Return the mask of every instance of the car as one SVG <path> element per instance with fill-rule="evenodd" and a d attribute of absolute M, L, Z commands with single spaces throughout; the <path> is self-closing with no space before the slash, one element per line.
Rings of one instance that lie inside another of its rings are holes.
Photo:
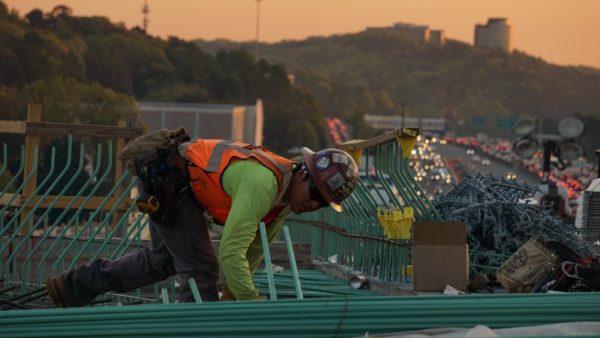
<path fill-rule="evenodd" d="M 437 181 L 442 180 L 447 181 L 451 176 L 449 170 L 445 168 L 433 168 L 430 173 L 430 177 L 431 181 Z"/>
<path fill-rule="evenodd" d="M 491 162 L 489 162 L 491 161 L 487 159 L 483 159 L 481 162 L 481 164 L 485 166 L 489 166 Z"/>
<path fill-rule="evenodd" d="M 475 153 L 473 149 L 467 149 L 467 155 L 474 155 Z"/>

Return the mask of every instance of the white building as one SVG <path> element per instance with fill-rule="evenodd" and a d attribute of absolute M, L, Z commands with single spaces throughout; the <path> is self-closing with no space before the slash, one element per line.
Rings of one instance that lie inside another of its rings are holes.
<path fill-rule="evenodd" d="M 418 25 L 406 23 L 396 23 L 392 26 L 382 27 L 368 27 L 367 30 L 372 32 L 376 31 L 381 32 L 392 32 L 401 36 L 409 40 L 420 42 L 431 43 L 440 46 L 445 46 L 445 32 L 442 30 L 432 30 L 426 25 Z"/>
<path fill-rule="evenodd" d="M 256 105 L 238 105 L 216 104 L 163 102 L 137 102 L 142 122 L 148 126 L 150 131 L 158 130 L 163 128 L 172 129 L 183 127 L 194 137 L 209 139 L 226 139 L 248 143 L 255 145 L 262 145 L 263 133 L 263 108 L 262 101 L 258 100 Z"/>
<path fill-rule="evenodd" d="M 430 31 L 428 26 L 422 25 L 418 25 L 403 23 L 397 23 L 392 26 L 392 30 L 397 33 L 407 38 L 415 41 L 424 42 L 429 42 L 430 35 Z"/>
<path fill-rule="evenodd" d="M 436 45 L 440 46 L 444 46 L 446 41 L 445 34 L 446 33 L 442 30 L 430 30 L 430 38 L 429 42 Z"/>
<path fill-rule="evenodd" d="M 486 25 L 477 24 L 475 27 L 475 46 L 488 48 L 499 49 L 509 53 L 512 52 L 512 36 L 511 27 L 508 23 L 508 18 L 489 18 Z"/>

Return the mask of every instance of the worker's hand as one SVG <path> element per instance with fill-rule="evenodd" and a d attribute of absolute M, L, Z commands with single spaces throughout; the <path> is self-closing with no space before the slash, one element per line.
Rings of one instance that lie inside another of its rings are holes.
<path fill-rule="evenodd" d="M 222 294 L 219 300 L 220 301 L 234 301 L 237 299 L 236 298 L 230 290 L 226 287 L 222 290 Z M 259 295 L 254 298 L 246 300 L 255 301 L 266 301 L 268 298 L 265 296 L 261 296 Z"/>
<path fill-rule="evenodd" d="M 236 299 L 235 297 L 227 287 L 225 287 L 222 292 L 222 294 L 220 298 L 219 297 L 219 301 L 235 301 Z"/>
<path fill-rule="evenodd" d="M 267 299 L 267 297 L 266 296 L 262 296 L 258 295 L 260 296 L 256 296 L 256 298 L 250 300 L 253 301 L 266 301 Z"/>

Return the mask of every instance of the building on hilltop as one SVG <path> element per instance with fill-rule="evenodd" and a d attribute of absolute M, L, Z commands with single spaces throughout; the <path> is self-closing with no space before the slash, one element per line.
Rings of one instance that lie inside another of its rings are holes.
<path fill-rule="evenodd" d="M 442 30 L 431 30 L 430 33 L 430 38 L 429 42 L 435 45 L 442 46 L 446 45 L 445 44 L 445 32 Z"/>
<path fill-rule="evenodd" d="M 478 24 L 475 27 L 475 47 L 483 47 L 502 50 L 509 53 L 512 53 L 512 36 L 511 27 L 508 22 L 508 18 L 489 18 L 486 25 Z"/>
<path fill-rule="evenodd" d="M 430 36 L 430 31 L 428 26 L 422 25 L 418 25 L 403 23 L 397 23 L 392 26 L 392 30 L 397 33 L 407 38 L 415 41 L 424 42 L 429 42 Z"/>
<path fill-rule="evenodd" d="M 386 32 L 392 32 L 412 41 L 431 43 L 436 45 L 443 46 L 445 43 L 445 34 L 443 30 L 430 30 L 428 26 L 424 25 L 418 25 L 406 23 L 396 23 L 392 26 L 380 27 L 368 27 L 366 31 L 375 32 L 373 31 Z"/>

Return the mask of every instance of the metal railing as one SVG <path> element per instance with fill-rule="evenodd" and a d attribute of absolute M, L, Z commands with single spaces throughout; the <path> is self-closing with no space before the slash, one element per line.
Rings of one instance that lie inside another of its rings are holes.
<path fill-rule="evenodd" d="M 57 163 L 57 150 L 53 147 L 47 160 L 51 164 L 31 195 L 23 195 L 24 188 L 39 171 L 37 148 L 33 151 L 32 172 L 24 173 L 25 161 L 23 146 L 18 169 L 0 193 L 0 258 L 0 285 L 5 289 L 17 287 L 13 292 L 26 293 L 41 286 L 47 276 L 54 275 L 99 257 L 114 258 L 142 245 L 141 233 L 149 220 L 136 210 L 131 195 L 136 181 L 125 170 L 107 193 L 98 194 L 102 186 L 110 186 L 114 167 L 111 143 L 97 145 L 95 163 L 86 163 L 84 143 L 80 144 L 78 156 L 73 154 L 73 140 L 69 135 L 64 152 L 65 163 Z M 150 297 L 142 297 L 141 290 L 131 293 L 137 302 L 141 299 L 155 302 L 158 298 L 155 294 Z M 2 173 L 6 172 L 8 148 L 4 145 Z M 93 167 L 93 171 L 83 169 L 87 166 Z M 102 163 L 103 157 L 108 159 L 106 164 Z M 73 195 L 66 194 L 75 191 Z"/>
<path fill-rule="evenodd" d="M 366 274 L 377 277 L 381 280 L 407 282 L 410 274 L 408 267 L 411 263 L 411 246 L 410 237 L 397 238 L 384 228 L 382 210 L 390 214 L 397 213 L 400 218 L 391 220 L 391 226 L 411 226 L 413 215 L 407 211 L 414 211 L 414 219 L 418 221 L 441 221 L 441 217 L 415 179 L 408 164 L 412 149 L 416 142 L 418 131 L 414 129 L 392 130 L 369 140 L 346 142 L 341 148 L 352 154 L 362 170 L 358 184 L 352 195 L 344 203 L 344 212 L 337 213 L 327 208 L 312 213 L 293 216 L 288 223 L 292 225 L 294 236 L 297 240 L 310 242 L 314 254 L 328 259 L 333 262 L 349 266 Z M 402 217 L 406 218 L 407 222 L 402 222 Z"/>
<path fill-rule="evenodd" d="M 51 148 L 45 158 L 49 168 L 41 174 L 37 148 L 33 151 L 31 171 L 25 171 L 25 150 L 21 148 L 18 168 L 13 170 L 15 174 L 0 191 L 0 293 L 0 300 L 8 302 L 7 308 L 17 308 L 29 306 L 28 302 L 45 296 L 43 286 L 46 278 L 74 268 L 97 258 L 114 259 L 150 243 L 142 237 L 149 219 L 137 211 L 134 203 L 136 179 L 126 171 L 115 178 L 112 144 L 98 144 L 95 150 L 95 162 L 90 163 L 89 154 L 86 159 L 84 143 L 80 144 L 76 155 L 73 151 L 74 145 L 70 135 L 63 150 Z M 270 299 L 329 297 L 343 295 L 374 295 L 369 291 L 351 289 L 345 281 L 339 281 L 314 271 L 300 271 L 296 268 L 291 239 L 287 226 L 283 226 L 283 233 L 290 261 L 290 270 L 280 273 L 269 273 L 271 264 L 266 264 L 266 270 L 257 272 L 253 278 L 261 294 L 270 295 Z M 174 277 L 165 281 L 126 293 L 110 293 L 98 297 L 93 304 L 169 303 L 175 296 L 178 285 Z M 0 174 L 7 172 L 8 147 L 4 144 Z M 33 181 L 32 177 L 39 177 L 41 182 L 35 182 L 35 190 L 29 195 L 24 194 L 25 187 Z M 191 282 L 191 289 L 197 304 L 202 302 L 195 283 Z M 264 246 L 265 260 L 269 263 L 269 247 Z M 57 153 L 61 153 L 64 163 L 59 163 Z"/>

